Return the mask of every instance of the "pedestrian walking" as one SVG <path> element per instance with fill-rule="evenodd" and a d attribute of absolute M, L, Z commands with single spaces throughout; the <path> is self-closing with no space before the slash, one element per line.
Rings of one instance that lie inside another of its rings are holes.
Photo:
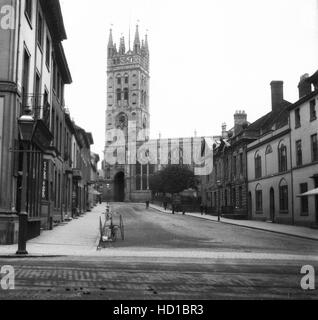
<path fill-rule="evenodd" d="M 208 209 L 207 204 L 204 209 L 205 216 L 206 215 L 208 214 Z"/>
<path fill-rule="evenodd" d="M 164 210 L 167 211 L 168 204 L 166 200 L 164 203 Z"/>
<path fill-rule="evenodd" d="M 150 201 L 146 201 L 146 209 L 149 209 L 150 203 Z"/>
<path fill-rule="evenodd" d="M 200 206 L 200 211 L 202 216 L 204 212 L 204 207 L 202 203 Z"/>

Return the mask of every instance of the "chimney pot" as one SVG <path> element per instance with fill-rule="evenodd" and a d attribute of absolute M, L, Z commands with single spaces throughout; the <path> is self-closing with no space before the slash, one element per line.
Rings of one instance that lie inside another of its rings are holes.
<path fill-rule="evenodd" d="M 312 88 L 311 83 L 309 80 L 309 76 L 307 73 L 302 76 L 301 75 L 300 81 L 298 86 L 299 92 L 299 99 L 300 99 L 305 96 L 310 94 L 312 92 Z"/>
<path fill-rule="evenodd" d="M 284 82 L 282 81 L 272 81 L 270 85 L 271 85 L 272 103 L 272 111 L 274 111 L 280 108 L 281 105 L 284 100 Z"/>

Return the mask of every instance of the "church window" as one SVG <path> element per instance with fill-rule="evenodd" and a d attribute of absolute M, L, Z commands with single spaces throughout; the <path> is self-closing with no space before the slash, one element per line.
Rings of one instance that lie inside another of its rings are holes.
<path fill-rule="evenodd" d="M 128 102 L 129 100 L 129 92 L 127 88 L 125 88 L 124 91 L 124 100 Z"/>
<path fill-rule="evenodd" d="M 125 84 L 128 84 L 129 83 L 129 79 L 128 75 L 125 75 Z"/>
<path fill-rule="evenodd" d="M 117 89 L 117 101 L 121 101 L 121 90 L 119 89 Z"/>
<path fill-rule="evenodd" d="M 121 85 L 121 78 L 119 76 L 117 79 L 117 84 L 120 85 Z"/>

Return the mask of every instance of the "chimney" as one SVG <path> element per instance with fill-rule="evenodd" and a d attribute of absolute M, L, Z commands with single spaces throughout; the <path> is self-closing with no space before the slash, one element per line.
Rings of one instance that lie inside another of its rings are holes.
<path fill-rule="evenodd" d="M 308 74 L 304 74 L 300 79 L 299 86 L 298 84 L 299 94 L 299 99 L 300 99 L 305 96 L 309 95 L 312 91 L 311 82 L 309 80 L 309 76 Z"/>
<path fill-rule="evenodd" d="M 270 85 L 271 85 L 272 101 L 272 111 L 279 109 L 284 99 L 284 90 L 283 85 L 284 87 L 284 82 L 282 81 L 272 81 Z"/>
<path fill-rule="evenodd" d="M 243 124 L 247 122 L 247 113 L 246 115 L 245 111 L 236 111 L 235 115 L 234 116 L 234 135 L 237 135 L 243 128 Z"/>
<path fill-rule="evenodd" d="M 222 126 L 222 138 L 225 139 L 228 137 L 227 132 L 227 127 L 226 123 L 223 123 Z"/>

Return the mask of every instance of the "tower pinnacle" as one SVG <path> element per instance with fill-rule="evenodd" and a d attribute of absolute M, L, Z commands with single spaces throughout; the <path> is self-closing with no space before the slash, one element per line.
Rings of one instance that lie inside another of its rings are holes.
<path fill-rule="evenodd" d="M 139 33 L 139 27 L 137 23 L 136 28 L 136 30 L 134 44 L 134 53 L 140 53 L 140 45 L 141 45 Z"/>

